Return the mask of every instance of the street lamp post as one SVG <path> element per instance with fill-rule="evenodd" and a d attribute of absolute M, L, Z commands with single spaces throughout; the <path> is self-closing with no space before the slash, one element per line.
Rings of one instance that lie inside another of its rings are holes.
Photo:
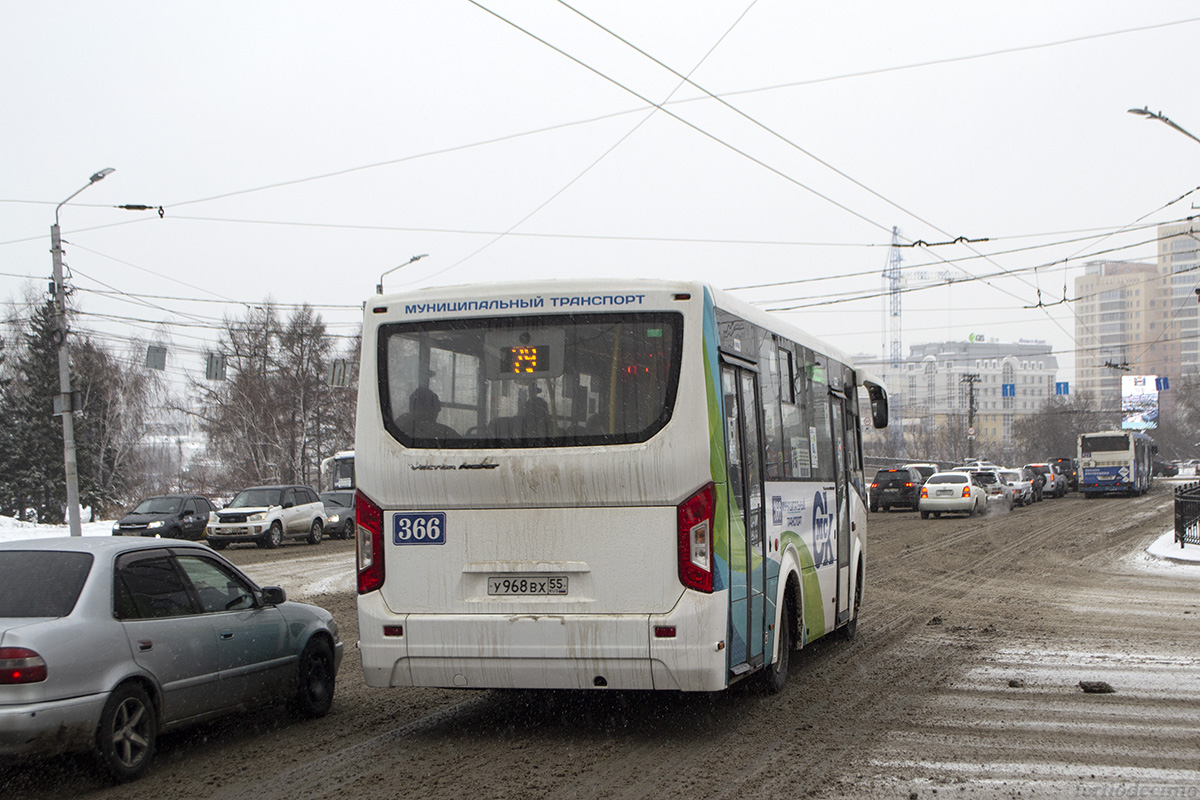
<path fill-rule="evenodd" d="M 68 525 L 71 536 L 81 536 L 81 525 L 77 466 L 73 416 L 74 412 L 68 348 L 67 342 L 66 295 L 64 281 L 59 216 L 61 207 L 86 189 L 116 170 L 112 168 L 105 168 L 92 175 L 89 182 L 56 206 L 54 223 L 51 228 L 54 291 L 57 320 L 58 361 L 60 385 L 59 402 L 62 418 L 64 449 L 64 464 L 66 483 Z"/>

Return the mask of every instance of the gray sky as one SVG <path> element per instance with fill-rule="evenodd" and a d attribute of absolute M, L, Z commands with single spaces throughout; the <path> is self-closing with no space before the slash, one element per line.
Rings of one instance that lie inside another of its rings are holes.
<path fill-rule="evenodd" d="M 903 295 L 903 344 L 976 335 L 1048 341 L 1068 369 L 1073 363 L 1072 306 L 1024 307 L 1059 300 L 1088 257 L 1153 260 L 1154 224 L 1189 216 L 1200 193 L 1168 205 L 1200 184 L 1200 144 L 1157 122 L 1125 113 L 1146 105 L 1200 136 L 1200 100 L 1194 81 L 1200 5 L 1183 1 L 837 2 L 702 2 L 499 0 L 385 3 L 209 2 L 6 3 L 0 11 L 0 143 L 0 297 L 13 297 L 50 276 L 49 231 L 56 206 L 103 166 L 117 169 L 61 211 L 67 259 L 85 316 L 75 323 L 116 343 L 168 325 L 171 374 L 203 371 L 202 354 L 221 317 L 243 307 L 159 298 L 313 303 L 337 332 L 350 334 L 381 273 L 421 253 L 428 257 L 388 276 L 387 290 L 487 280 L 611 275 L 699 278 L 725 288 L 768 285 L 736 293 L 767 308 L 787 308 L 790 321 L 850 352 L 881 355 L 883 348 L 882 272 L 893 225 L 907 241 L 944 242 L 962 236 L 990 241 L 902 251 L 914 291 Z M 113 209 L 124 202 L 163 205 L 165 217 Z M 711 99 L 613 34 L 725 100 Z M 943 274 L 984 280 L 927 286 Z"/>

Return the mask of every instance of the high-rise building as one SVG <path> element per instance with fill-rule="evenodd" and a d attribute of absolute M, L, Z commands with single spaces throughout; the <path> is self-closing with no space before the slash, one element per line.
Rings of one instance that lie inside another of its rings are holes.
<path fill-rule="evenodd" d="M 1163 376 L 1175 381 L 1200 375 L 1200 321 L 1197 289 L 1200 285 L 1200 220 L 1159 226 L 1157 263 L 1098 261 L 1085 264 L 1085 274 L 1075 279 L 1076 345 L 1075 390 L 1091 392 L 1102 410 L 1119 410 L 1121 376 L 1126 374 Z M 1165 408 L 1170 406 L 1169 394 L 1161 398 Z"/>
<path fill-rule="evenodd" d="M 1152 298 L 1157 291 L 1158 271 L 1154 264 L 1118 261 L 1095 261 L 1085 264 L 1085 273 L 1075 279 L 1075 393 L 1090 393 L 1100 410 L 1119 411 L 1121 376 L 1126 373 L 1154 374 L 1141 366 L 1143 357 L 1148 354 L 1149 314 Z"/>
<path fill-rule="evenodd" d="M 1162 374 L 1174 377 L 1194 377 L 1200 374 L 1200 336 L 1197 289 L 1200 284 L 1200 222 L 1195 220 L 1180 224 L 1159 226 L 1158 269 L 1161 279 L 1158 292 L 1151 299 L 1150 312 L 1149 349 L 1150 363 L 1163 366 L 1146 374 Z"/>

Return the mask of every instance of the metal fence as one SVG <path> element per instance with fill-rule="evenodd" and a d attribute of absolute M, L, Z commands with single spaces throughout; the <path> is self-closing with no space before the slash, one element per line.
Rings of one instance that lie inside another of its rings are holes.
<path fill-rule="evenodd" d="M 1192 483 L 1176 487 L 1174 502 L 1174 515 L 1175 541 L 1179 543 L 1181 548 L 1187 544 L 1200 545 L 1200 483 Z"/>

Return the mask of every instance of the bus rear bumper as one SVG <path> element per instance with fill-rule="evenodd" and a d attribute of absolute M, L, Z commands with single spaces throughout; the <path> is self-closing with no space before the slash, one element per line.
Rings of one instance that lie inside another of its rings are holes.
<path fill-rule="evenodd" d="M 725 598 L 686 592 L 668 614 L 546 614 L 418 614 L 396 615 L 387 611 L 379 597 L 359 596 L 360 649 L 366 685 L 461 688 L 587 689 L 717 691 L 727 686 Z M 384 636 L 385 624 L 392 634 Z"/>

